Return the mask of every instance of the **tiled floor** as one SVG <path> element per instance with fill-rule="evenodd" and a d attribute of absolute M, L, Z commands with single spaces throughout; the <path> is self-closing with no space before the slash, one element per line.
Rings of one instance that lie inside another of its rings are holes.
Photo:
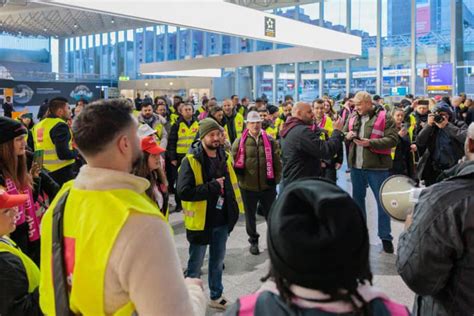
<path fill-rule="evenodd" d="M 262 253 L 258 256 L 254 256 L 249 253 L 247 237 L 245 230 L 245 220 L 242 215 L 227 244 L 227 252 L 225 262 L 226 267 L 223 275 L 224 293 L 229 300 L 234 301 L 240 296 L 255 291 L 261 284 L 260 280 L 268 271 L 269 262 L 266 244 L 266 224 L 262 217 L 258 221 L 258 230 L 261 236 L 260 247 Z M 410 307 L 413 303 L 414 295 L 403 282 L 396 271 L 395 265 L 396 255 L 383 254 L 380 242 L 377 236 L 377 213 L 374 198 L 369 189 L 367 201 L 368 220 L 371 248 L 370 256 L 372 271 L 374 275 L 374 284 L 391 298 Z M 174 229 L 176 244 L 183 268 L 185 268 L 188 256 L 188 246 L 182 220 L 182 213 L 170 215 L 170 221 Z M 348 175 L 342 169 L 339 173 L 338 185 L 351 192 L 351 184 Z M 394 245 L 396 250 L 399 235 L 403 230 L 403 224 L 392 221 L 392 234 L 394 238 Z M 203 267 L 203 279 L 207 292 L 207 259 Z M 209 315 L 220 314 L 213 310 L 208 310 Z"/>

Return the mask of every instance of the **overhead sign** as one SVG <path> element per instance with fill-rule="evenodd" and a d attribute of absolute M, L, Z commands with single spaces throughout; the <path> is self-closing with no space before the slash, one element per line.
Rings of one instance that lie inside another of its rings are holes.
<path fill-rule="evenodd" d="M 429 75 L 427 81 L 427 90 L 452 90 L 453 80 L 453 68 L 451 63 L 444 63 L 440 64 L 436 64 L 428 65 Z"/>
<path fill-rule="evenodd" d="M 274 18 L 269 17 L 265 17 L 265 26 L 264 24 L 265 30 L 265 36 L 271 37 L 275 37 L 276 35 L 276 22 Z"/>
<path fill-rule="evenodd" d="M 408 87 L 402 86 L 398 86 L 400 87 L 392 87 L 391 90 L 390 95 L 393 96 L 404 96 L 408 94 Z"/>

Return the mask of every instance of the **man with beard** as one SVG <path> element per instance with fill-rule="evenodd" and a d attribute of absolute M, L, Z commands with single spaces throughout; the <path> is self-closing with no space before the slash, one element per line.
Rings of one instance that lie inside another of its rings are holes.
<path fill-rule="evenodd" d="M 321 140 L 320 135 L 312 131 L 310 127 L 314 122 L 314 114 L 310 104 L 303 102 L 298 102 L 292 110 L 292 115 L 286 120 L 280 133 L 283 167 L 283 176 L 282 183 L 284 187 L 292 182 L 305 177 L 317 177 L 322 175 L 321 165 L 320 163 L 321 159 L 330 159 L 341 150 L 343 138 L 342 129 L 342 119 L 333 122 L 333 136 L 326 140 Z"/>
<path fill-rule="evenodd" d="M 236 138 L 241 137 L 242 133 L 244 129 L 244 117 L 240 114 L 236 112 L 233 103 L 230 99 L 225 99 L 222 104 L 222 106 L 224 113 L 226 123 L 224 127 L 225 131 L 231 144 L 235 141 Z"/>
<path fill-rule="evenodd" d="M 168 134 L 166 128 L 164 128 L 166 123 L 166 119 L 157 114 L 153 113 L 153 107 L 151 103 L 143 103 L 140 115 L 138 116 L 138 120 L 140 124 L 146 124 L 156 131 L 157 141 L 162 148 L 166 149 L 168 141 Z"/>
<path fill-rule="evenodd" d="M 274 124 L 272 120 L 268 109 L 264 108 L 265 109 L 261 109 L 257 112 L 262 120 L 262 129 L 275 140 L 277 139 L 278 131 L 277 127 Z"/>
<path fill-rule="evenodd" d="M 210 307 L 225 310 L 229 302 L 223 295 L 222 277 L 227 238 L 237 222 L 240 213 L 245 212 L 236 176 L 232 164 L 232 157 L 225 152 L 221 144 L 223 129 L 216 121 L 210 118 L 206 118 L 200 122 L 199 127 L 201 141 L 196 142 L 183 160 L 178 174 L 177 191 L 182 200 L 187 239 L 190 243 L 188 265 L 186 275 L 192 278 L 200 278 L 201 270 L 208 244 L 210 246 L 209 263 L 209 269 Z"/>
<path fill-rule="evenodd" d="M 49 315 L 68 315 L 72 314 L 93 315 L 117 314 L 164 315 L 204 315 L 205 303 L 200 280 L 184 279 L 170 229 L 161 212 L 146 200 L 145 193 L 150 184 L 148 180 L 129 174 L 141 156 L 140 142 L 137 132 L 138 124 L 132 115 L 132 108 L 126 100 L 113 99 L 94 102 L 84 109 L 75 121 L 73 127 L 76 145 L 89 164 L 81 168 L 78 178 L 64 185 L 43 217 L 40 289 L 40 302 L 42 311 Z"/>
<path fill-rule="evenodd" d="M 77 158 L 77 152 L 73 147 L 72 134 L 67 122 L 71 117 L 71 112 L 69 107 L 68 100 L 62 97 L 55 97 L 49 103 L 49 115 L 35 126 L 33 130 L 33 137 L 35 150 L 44 150 L 43 165 L 44 169 L 48 170 L 50 176 L 60 185 L 74 178 L 74 164 Z"/>

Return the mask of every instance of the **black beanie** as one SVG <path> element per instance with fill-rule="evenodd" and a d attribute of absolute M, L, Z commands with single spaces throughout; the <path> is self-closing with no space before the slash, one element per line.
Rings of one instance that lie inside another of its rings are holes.
<path fill-rule="evenodd" d="M 306 179 L 292 183 L 286 187 L 272 207 L 268 220 L 268 229 L 267 240 L 269 253 L 273 270 L 290 283 L 311 289 L 352 288 L 356 283 L 356 278 L 361 280 L 371 278 L 369 262 L 369 239 L 365 220 L 360 209 L 347 193 L 334 184 L 322 179 Z"/>
<path fill-rule="evenodd" d="M 7 142 L 17 137 L 18 136 L 27 134 L 27 131 L 20 121 L 11 119 L 6 117 L 0 117 L 0 144 L 2 144 Z"/>

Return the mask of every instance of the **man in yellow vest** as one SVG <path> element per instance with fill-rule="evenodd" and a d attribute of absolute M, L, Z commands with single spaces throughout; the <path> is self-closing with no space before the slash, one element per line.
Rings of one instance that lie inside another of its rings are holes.
<path fill-rule="evenodd" d="M 177 176 L 177 172 L 182 160 L 188 152 L 199 130 L 199 124 L 193 115 L 193 106 L 189 103 L 179 105 L 180 116 L 174 125 L 172 125 L 167 149 L 171 166 L 171 174 L 168 180 L 171 187 L 173 186 Z M 182 208 L 179 196 L 175 194 L 176 205 L 175 212 L 179 212 Z M 169 192 L 173 192 L 172 188 Z"/>
<path fill-rule="evenodd" d="M 199 280 L 184 280 L 170 229 L 162 214 L 144 195 L 150 184 L 146 179 L 129 174 L 141 155 L 137 120 L 133 117 L 131 105 L 125 100 L 115 99 L 98 101 L 88 105 L 74 123 L 73 128 L 78 149 L 88 162 L 80 171 L 76 179 L 64 185 L 43 217 L 41 229 L 42 235 L 40 293 L 40 305 L 44 314 L 49 315 L 108 315 L 200 315 L 205 314 L 205 300 Z"/>
<path fill-rule="evenodd" d="M 239 217 L 239 212 L 243 213 L 244 209 L 236 175 L 233 168 L 231 155 L 227 153 L 221 145 L 223 129 L 216 121 L 210 118 L 206 118 L 199 123 L 199 130 L 201 141 L 195 144 L 188 155 L 183 159 L 178 175 L 177 192 L 183 201 L 183 208 L 187 239 L 190 243 L 188 265 L 186 275 L 193 278 L 200 278 L 200 272 L 208 245 L 210 245 L 209 268 L 210 307 L 224 310 L 228 305 L 228 301 L 223 295 L 222 273 L 228 235 L 233 229 Z"/>
<path fill-rule="evenodd" d="M 50 176 L 60 185 L 74 178 L 73 166 L 77 157 L 77 152 L 73 147 L 72 133 L 67 122 L 71 117 L 71 112 L 69 107 L 68 100 L 62 97 L 56 97 L 49 102 L 49 115 L 38 123 L 33 130 L 33 135 L 35 150 L 44 150 L 43 167 L 48 171 Z"/>
<path fill-rule="evenodd" d="M 240 114 L 236 112 L 233 104 L 230 99 L 225 99 L 222 104 L 223 109 L 226 122 L 224 127 L 227 135 L 231 144 L 233 143 L 236 138 L 241 137 L 242 133 L 244 129 L 244 117 Z"/>
<path fill-rule="evenodd" d="M 157 114 L 153 113 L 153 106 L 151 103 L 147 103 L 143 102 L 140 115 L 138 116 L 138 120 L 140 124 L 145 124 L 152 128 L 155 132 L 156 138 L 157 136 L 157 141 L 161 148 L 166 149 L 168 141 L 168 134 L 165 127 L 166 119 Z"/>
<path fill-rule="evenodd" d="M 0 315 L 41 315 L 38 299 L 38 290 L 40 273 L 36 264 L 26 255 L 19 248 L 8 236 L 11 233 L 16 229 L 16 219 L 18 215 L 18 206 L 23 205 L 28 199 L 28 195 L 24 194 L 9 194 L 0 187 L 0 288 Z"/>
<path fill-rule="evenodd" d="M 258 113 L 262 121 L 262 129 L 275 140 L 277 139 L 278 134 L 278 130 L 276 126 L 275 126 L 269 113 L 269 110 L 265 108 L 258 110 Z"/>

